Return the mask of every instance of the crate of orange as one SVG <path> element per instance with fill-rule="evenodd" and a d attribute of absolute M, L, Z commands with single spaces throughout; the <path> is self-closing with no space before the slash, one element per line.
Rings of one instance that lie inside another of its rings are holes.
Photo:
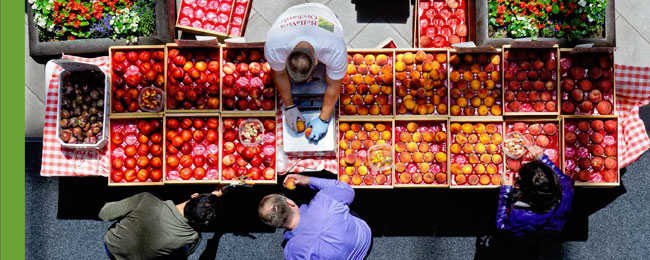
<path fill-rule="evenodd" d="M 341 99 L 339 110 L 341 116 L 386 116 L 388 117 L 393 115 L 393 56 L 394 54 L 392 50 L 348 50 L 348 63 L 345 76 L 342 80 Z"/>
<path fill-rule="evenodd" d="M 501 183 L 501 174 L 503 171 L 504 154 L 501 147 L 503 139 L 503 121 L 496 120 L 492 121 L 485 120 L 483 123 L 473 122 L 452 121 L 449 126 L 450 138 L 449 154 L 450 188 L 485 188 L 498 187 Z"/>
<path fill-rule="evenodd" d="M 162 159 L 164 157 L 163 138 L 164 126 L 161 118 L 110 118 L 109 125 L 111 140 L 109 144 L 110 158 L 110 176 L 108 179 L 108 186 L 130 186 L 153 185 L 163 185 L 164 169 L 164 163 Z"/>
<path fill-rule="evenodd" d="M 373 170 L 368 159 L 369 154 L 368 149 L 379 144 L 383 144 L 392 145 L 392 135 L 393 121 L 379 118 L 375 119 L 364 119 L 364 122 L 347 119 L 342 118 L 339 122 L 338 138 L 339 142 L 337 157 L 339 164 L 338 176 L 340 181 L 350 184 L 354 188 L 392 188 L 392 182 L 393 168 L 379 171 Z"/>
<path fill-rule="evenodd" d="M 448 127 L 447 120 L 429 121 L 404 121 L 396 120 L 394 129 L 395 143 L 394 148 L 395 152 L 394 156 L 395 162 L 394 187 L 449 187 L 447 168 L 447 143 Z"/>
<path fill-rule="evenodd" d="M 448 51 L 445 49 L 436 49 L 420 50 L 414 49 L 412 50 L 402 50 L 396 51 L 395 72 L 396 95 L 395 99 L 396 109 L 396 115 L 402 118 L 414 115 L 431 117 L 433 115 L 442 118 L 448 116 L 448 61 Z"/>
<path fill-rule="evenodd" d="M 502 66 L 501 55 L 499 49 L 480 47 L 479 48 L 459 49 L 456 51 L 451 51 L 449 61 L 451 69 L 449 77 L 450 85 L 450 116 L 502 116 L 502 81 L 501 76 Z"/>

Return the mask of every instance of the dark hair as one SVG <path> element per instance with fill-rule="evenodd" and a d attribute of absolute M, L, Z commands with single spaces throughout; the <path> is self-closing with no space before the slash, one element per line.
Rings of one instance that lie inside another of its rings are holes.
<path fill-rule="evenodd" d="M 279 194 L 272 194 L 263 198 L 259 205 L 258 210 L 258 215 L 261 221 L 266 224 L 271 226 L 278 227 L 283 227 L 289 220 L 292 212 L 290 207 L 286 200 L 286 197 Z"/>
<path fill-rule="evenodd" d="M 215 195 L 210 193 L 203 193 L 189 200 L 184 208 L 184 216 L 188 219 L 190 226 L 197 230 L 205 229 L 207 226 L 219 219 L 222 213 L 223 207 L 221 199 Z"/>
<path fill-rule="evenodd" d="M 312 74 L 315 62 L 314 58 L 310 55 L 309 51 L 303 48 L 295 48 L 290 54 L 287 59 L 286 66 L 287 64 L 287 72 L 291 80 L 297 83 L 301 83 L 306 81 Z"/>
<path fill-rule="evenodd" d="M 561 197 L 561 188 L 556 174 L 552 168 L 539 161 L 534 161 L 523 165 L 519 172 L 519 175 L 516 181 L 516 186 L 518 186 L 521 193 L 519 197 L 521 201 L 529 204 L 534 212 L 539 213 L 547 212 L 560 203 Z"/>

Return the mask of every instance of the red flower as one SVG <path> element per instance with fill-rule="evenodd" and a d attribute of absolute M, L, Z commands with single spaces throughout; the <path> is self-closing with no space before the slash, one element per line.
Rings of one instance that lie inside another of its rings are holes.
<path fill-rule="evenodd" d="M 556 30 L 560 30 L 561 28 L 559 24 L 556 24 L 555 26 Z"/>
<path fill-rule="evenodd" d="M 70 36 L 69 35 L 68 40 L 73 40 L 76 38 L 74 36 Z"/>

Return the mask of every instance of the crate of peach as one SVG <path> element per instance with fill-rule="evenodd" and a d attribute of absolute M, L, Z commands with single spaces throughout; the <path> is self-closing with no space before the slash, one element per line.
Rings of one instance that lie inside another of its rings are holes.
<path fill-rule="evenodd" d="M 221 98 L 222 111 L 227 112 L 235 112 L 248 113 L 255 112 L 265 115 L 275 115 L 276 107 L 276 93 L 271 76 L 271 69 L 269 64 L 264 57 L 263 48 L 232 48 L 224 46 L 222 49 L 222 100 Z"/>
<path fill-rule="evenodd" d="M 339 110 L 341 116 L 355 116 L 353 115 L 365 116 L 369 115 L 376 116 L 392 116 L 393 114 L 393 51 L 373 50 L 375 51 L 351 50 L 348 53 L 348 63 L 345 76 L 342 80 L 341 100 Z"/>
<path fill-rule="evenodd" d="M 415 6 L 415 13 L 418 19 L 413 22 L 414 30 L 414 46 L 420 48 L 440 48 L 449 47 L 453 44 L 469 41 L 469 24 L 471 24 L 469 12 L 471 10 L 470 5 L 474 1 L 466 0 L 418 0 Z"/>
<path fill-rule="evenodd" d="M 154 185 L 163 185 L 163 169 L 163 124 L 161 118 L 144 118 L 142 119 L 110 119 L 109 124 L 111 140 L 109 144 L 110 158 L 110 178 L 108 178 L 108 186 L 115 186 Z"/>
<path fill-rule="evenodd" d="M 447 120 L 442 121 L 396 121 L 394 130 L 395 142 L 395 164 L 394 187 L 449 187 L 447 168 Z"/>
<path fill-rule="evenodd" d="M 242 181 L 246 183 L 275 184 L 277 181 L 276 166 L 276 124 L 275 117 L 260 117 L 252 118 L 230 117 L 222 117 L 222 128 L 223 132 L 222 141 L 222 156 L 221 181 L 227 183 L 238 183 Z"/>
<path fill-rule="evenodd" d="M 495 187 L 501 185 L 501 173 L 504 171 L 503 166 L 504 155 L 501 147 L 503 139 L 503 122 L 499 121 L 481 123 L 465 122 L 451 122 L 449 127 L 450 139 L 449 155 L 450 185 L 451 188 L 482 188 Z"/>
<path fill-rule="evenodd" d="M 561 49 L 560 69 L 561 87 L 561 111 L 563 115 L 613 115 L 615 110 L 615 98 L 614 59 L 612 49 L 608 48 L 596 48 L 592 49 Z"/>
<path fill-rule="evenodd" d="M 395 71 L 396 85 L 396 115 L 400 116 L 407 115 L 436 115 L 446 117 L 448 114 L 448 91 L 447 86 L 448 62 L 447 64 L 448 54 L 447 50 L 431 50 L 396 51 Z"/>
<path fill-rule="evenodd" d="M 220 58 L 220 50 L 218 47 L 208 48 L 191 48 L 181 47 L 177 44 L 167 44 L 167 78 L 166 91 L 167 95 L 166 112 L 219 112 L 220 76 L 220 66 L 219 62 Z"/>
<path fill-rule="evenodd" d="M 374 172 L 369 161 L 369 149 L 375 145 L 392 144 L 392 132 L 393 122 L 392 121 L 381 121 L 365 122 L 349 121 L 339 122 L 339 147 L 338 154 L 339 168 L 338 175 L 340 181 L 350 184 L 354 188 L 392 188 L 392 181 L 391 176 L 393 172 L 393 167 Z M 382 161 L 393 164 L 392 151 L 389 153 L 381 153 Z"/>
<path fill-rule="evenodd" d="M 618 118 L 615 116 L 603 116 L 595 118 L 591 117 L 564 118 L 564 152 L 563 156 L 564 160 L 563 164 L 565 173 L 574 180 L 576 186 L 620 186 L 620 170 L 618 166 L 618 153 L 617 142 L 618 138 L 617 125 Z"/>
<path fill-rule="evenodd" d="M 449 61 L 451 68 L 449 79 L 451 87 L 450 90 L 450 116 L 502 116 L 501 56 L 496 49 L 490 52 L 480 53 L 463 53 L 451 51 Z"/>
<path fill-rule="evenodd" d="M 523 165 L 534 160 L 527 151 L 526 146 L 537 146 L 543 149 L 543 151 L 555 165 L 561 168 L 560 159 L 560 137 L 559 120 L 555 119 L 528 119 L 522 120 L 506 121 L 506 137 L 503 143 L 503 148 L 506 153 L 506 174 L 514 178 Z M 517 142 L 518 138 L 508 138 L 512 133 L 518 133 L 524 144 Z M 511 158 L 509 154 L 522 157 L 518 158 Z"/>
<path fill-rule="evenodd" d="M 114 46 L 109 48 L 109 52 L 111 71 L 110 94 L 111 116 L 124 116 L 128 113 L 137 113 L 141 116 L 161 116 L 164 105 L 165 70 L 165 66 L 164 62 L 165 58 L 164 46 L 160 45 L 150 46 L 142 45 L 144 46 Z"/>
<path fill-rule="evenodd" d="M 165 141 L 166 153 L 165 183 L 175 184 L 192 183 L 215 183 L 219 181 L 219 116 L 204 114 L 167 114 L 165 118 L 166 128 L 166 137 Z"/>
<path fill-rule="evenodd" d="M 553 48 L 511 48 L 508 46 L 503 46 L 504 66 L 504 115 L 558 115 L 559 111 L 558 84 L 558 64 L 559 50 L 557 47 Z"/>
<path fill-rule="evenodd" d="M 247 19 L 250 12 L 250 0 L 182 0 L 181 3 L 175 27 L 181 30 L 199 34 L 210 35 L 221 38 L 232 37 L 238 37 L 244 34 Z"/>

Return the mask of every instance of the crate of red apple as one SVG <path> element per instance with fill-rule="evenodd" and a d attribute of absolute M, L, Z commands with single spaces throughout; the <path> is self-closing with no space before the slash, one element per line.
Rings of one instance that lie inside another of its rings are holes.
<path fill-rule="evenodd" d="M 558 48 L 511 48 L 504 46 L 504 87 L 505 115 L 558 115 L 558 103 Z"/>
<path fill-rule="evenodd" d="M 618 137 L 617 128 L 617 117 L 613 116 L 609 117 L 589 118 L 564 118 L 564 172 L 575 181 L 577 186 L 618 186 L 620 182 L 619 176 L 617 139 Z"/>
<path fill-rule="evenodd" d="M 220 103 L 219 101 L 220 89 L 220 66 L 219 62 L 220 58 L 220 50 L 218 47 L 212 48 L 184 48 L 180 47 L 176 44 L 168 44 L 167 59 L 167 101 L 166 103 L 167 111 L 174 111 L 179 110 L 185 112 L 218 111 Z"/>
<path fill-rule="evenodd" d="M 469 5 L 471 1 L 465 0 L 419 0 L 415 7 L 418 20 L 414 22 L 414 43 L 416 47 L 425 48 L 438 48 L 449 47 L 453 44 L 468 41 L 468 24 L 470 24 L 468 11 L 470 10 Z"/>
<path fill-rule="evenodd" d="M 455 52 L 451 52 L 449 60 L 451 70 L 449 78 L 451 86 L 450 93 L 450 116 L 502 116 L 502 92 L 501 75 L 502 65 L 500 53 L 466 53 L 462 54 Z"/>
<path fill-rule="evenodd" d="M 163 130 L 162 119 L 110 119 L 110 131 L 111 141 L 109 145 L 111 167 L 110 172 L 109 185 L 163 185 Z"/>
<path fill-rule="evenodd" d="M 202 114 L 194 116 L 180 115 L 167 115 L 165 119 L 166 123 L 166 155 L 165 182 L 170 183 L 183 183 L 187 181 L 218 182 L 219 178 L 219 117 Z"/>
<path fill-rule="evenodd" d="M 395 174 L 394 187 L 421 187 L 425 186 L 438 187 L 448 187 L 447 175 L 447 120 L 443 121 L 396 121 L 395 124 Z"/>
<path fill-rule="evenodd" d="M 447 79 L 448 69 L 448 62 L 447 64 L 448 52 L 445 50 L 436 50 L 426 51 L 420 50 L 415 52 L 411 51 L 396 51 L 395 73 L 396 83 L 396 115 L 448 115 Z"/>
<path fill-rule="evenodd" d="M 111 113 L 154 112 L 158 112 L 162 110 L 161 103 L 151 104 L 151 101 L 160 102 L 164 102 L 162 90 L 165 86 L 164 63 L 165 55 L 164 46 L 114 46 L 109 49 L 109 54 L 111 66 Z M 153 86 L 158 95 L 150 95 L 143 100 L 141 96 L 143 88 L 152 89 Z M 143 106 L 139 105 L 139 100 L 144 101 Z M 158 99 L 147 99 L 153 97 Z"/>
<path fill-rule="evenodd" d="M 179 11 L 178 17 L 176 23 L 176 27 L 182 30 L 200 34 L 212 35 L 219 37 L 237 37 L 243 35 L 249 11 L 250 0 L 182 0 Z"/>
<path fill-rule="evenodd" d="M 339 168 L 338 175 L 340 181 L 350 184 L 355 188 L 392 188 L 392 167 L 378 171 L 372 170 L 368 159 L 369 155 L 368 150 L 375 145 L 388 144 L 392 144 L 392 121 L 381 121 L 379 122 L 339 122 L 339 148 L 338 152 Z M 390 158 L 390 154 L 382 156 Z"/>
<path fill-rule="evenodd" d="M 259 183 L 276 183 L 277 177 L 275 164 L 276 160 L 276 122 L 274 117 L 257 117 L 253 118 L 245 117 L 222 117 L 223 124 L 221 180 L 224 182 L 238 182 L 241 178 L 248 182 Z"/>
<path fill-rule="evenodd" d="M 584 52 L 574 53 L 569 49 L 561 49 L 561 56 L 560 65 L 561 87 L 562 91 L 561 96 L 562 100 L 561 109 L 563 115 L 613 115 L 615 104 L 615 85 L 613 65 L 613 53 L 607 52 Z"/>
<path fill-rule="evenodd" d="M 269 64 L 264 58 L 263 48 L 232 48 L 224 47 L 223 52 L 222 83 L 223 87 L 222 92 L 222 111 L 275 111 L 276 107 L 275 101 L 276 93 L 271 76 L 271 69 Z"/>
<path fill-rule="evenodd" d="M 450 157 L 449 160 L 450 164 L 449 169 L 453 177 L 450 181 L 451 187 L 462 188 L 485 187 L 493 187 L 501 184 L 501 174 L 503 171 L 503 152 L 501 146 L 503 139 L 503 122 L 486 123 L 460 122 L 452 122 L 449 127 L 451 142 L 449 150 Z"/>
<path fill-rule="evenodd" d="M 531 120 L 506 121 L 506 138 L 503 145 L 504 150 L 512 149 L 510 142 L 507 136 L 514 132 L 522 134 L 526 146 L 537 146 L 543 149 L 543 151 L 556 166 L 561 169 L 560 158 L 559 159 L 560 143 L 559 120 L 536 119 Z M 527 151 L 526 147 L 520 147 L 523 154 L 520 158 L 516 159 L 506 156 L 506 172 L 510 177 L 515 177 L 523 165 L 534 160 Z"/>
<path fill-rule="evenodd" d="M 393 114 L 393 100 L 392 96 L 393 88 L 393 52 L 377 50 L 373 52 L 353 51 L 348 51 L 348 63 L 345 76 L 342 80 L 341 99 L 339 111 L 341 116 L 348 115 L 359 115 L 364 116 L 369 115 L 376 116 L 380 115 L 389 116 Z"/>

